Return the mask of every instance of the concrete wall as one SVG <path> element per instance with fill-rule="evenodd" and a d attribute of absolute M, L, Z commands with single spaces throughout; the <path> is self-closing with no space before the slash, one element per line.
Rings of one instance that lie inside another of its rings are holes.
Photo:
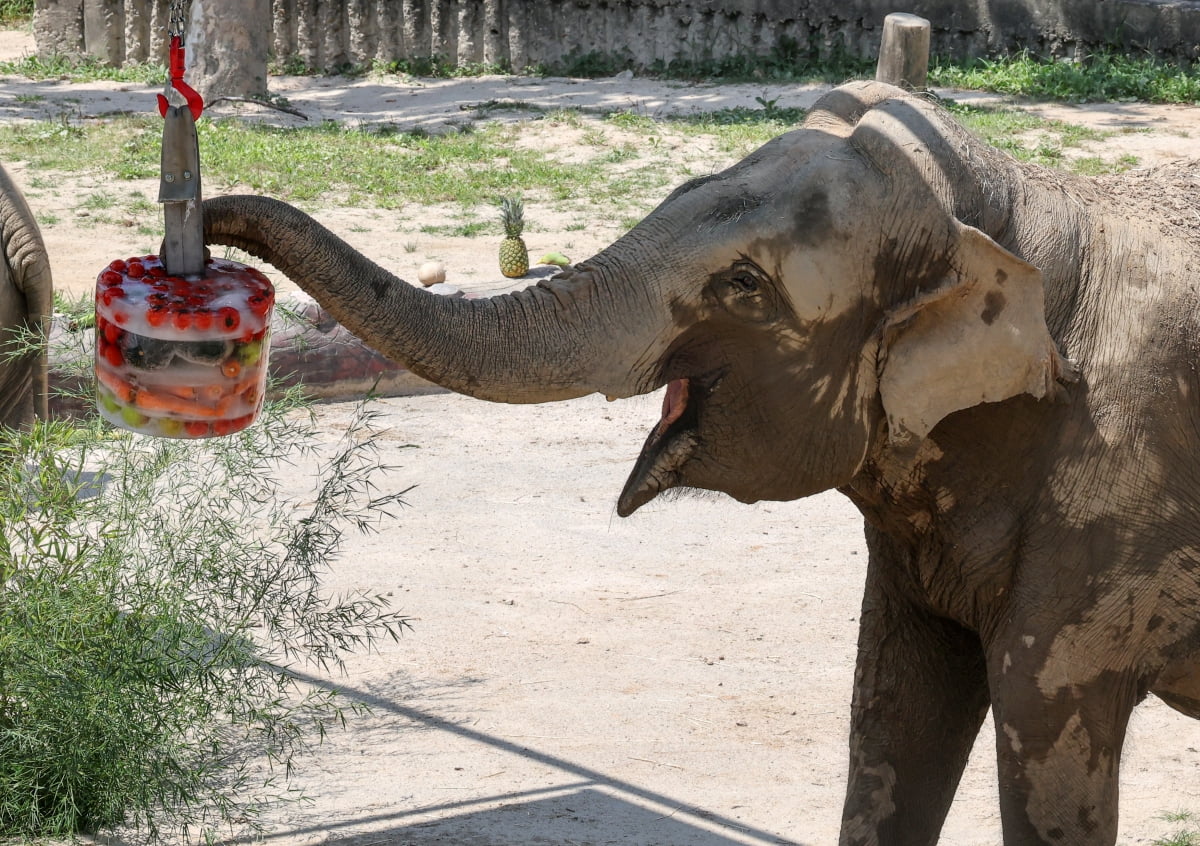
<path fill-rule="evenodd" d="M 459 63 L 505 63 L 517 69 L 536 64 L 555 65 L 571 57 L 591 53 L 619 57 L 637 69 L 678 59 L 702 60 L 740 54 L 768 54 L 785 42 L 824 55 L 840 49 L 872 60 L 876 56 L 883 17 L 894 11 L 914 12 L 932 20 L 932 53 L 959 57 L 1025 49 L 1044 55 L 1069 55 L 1107 44 L 1182 60 L 1200 57 L 1200 0 L 726 0 L 319 0 L 272 0 L 271 21 L 264 20 L 262 36 L 271 40 L 276 57 L 294 57 L 313 67 L 334 68 L 342 64 L 437 56 Z M 40 53 L 88 51 L 113 63 L 161 56 L 168 0 L 35 0 L 35 32 Z"/>

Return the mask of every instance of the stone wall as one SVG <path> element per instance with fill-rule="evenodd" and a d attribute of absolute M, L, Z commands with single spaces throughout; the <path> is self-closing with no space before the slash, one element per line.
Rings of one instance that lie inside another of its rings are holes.
<path fill-rule="evenodd" d="M 1200 0 L 726 0 L 319 0 L 272 0 L 272 19 L 263 21 L 261 37 L 270 39 L 276 58 L 296 58 L 308 66 L 327 69 L 375 60 L 440 57 L 454 62 L 503 64 L 519 69 L 533 65 L 555 66 L 570 58 L 594 54 L 620 58 L 628 67 L 641 68 L 682 59 L 696 61 L 742 54 L 769 54 L 784 44 L 826 55 L 839 49 L 872 60 L 876 55 L 883 18 L 892 11 L 910 11 L 932 20 L 932 53 L 958 57 L 1027 49 L 1042 55 L 1070 55 L 1106 44 L 1186 61 L 1200 56 Z M 40 53 L 88 52 L 114 64 L 162 56 L 168 0 L 35 0 L 35 32 Z"/>

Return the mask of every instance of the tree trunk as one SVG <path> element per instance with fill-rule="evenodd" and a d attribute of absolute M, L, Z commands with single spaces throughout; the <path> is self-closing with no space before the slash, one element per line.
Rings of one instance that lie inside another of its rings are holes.
<path fill-rule="evenodd" d="M 930 46 L 930 21 L 915 15 L 904 13 L 892 13 L 885 18 L 876 76 L 876 80 L 915 90 L 923 90 L 926 86 Z"/>
<path fill-rule="evenodd" d="M 223 96 L 262 97 L 267 94 L 267 68 L 268 50 L 271 43 L 271 0 L 192 0 L 191 13 L 185 37 L 188 66 L 187 80 L 207 101 Z"/>

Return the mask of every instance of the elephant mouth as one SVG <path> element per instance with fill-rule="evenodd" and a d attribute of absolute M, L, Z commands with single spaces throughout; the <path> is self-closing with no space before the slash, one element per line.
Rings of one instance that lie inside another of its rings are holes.
<path fill-rule="evenodd" d="M 664 491 L 684 483 L 682 468 L 694 455 L 700 443 L 698 432 L 701 410 L 720 381 L 720 373 L 707 377 L 677 378 L 668 382 L 661 418 L 649 435 L 618 500 L 617 511 L 619 516 L 626 517 Z"/>

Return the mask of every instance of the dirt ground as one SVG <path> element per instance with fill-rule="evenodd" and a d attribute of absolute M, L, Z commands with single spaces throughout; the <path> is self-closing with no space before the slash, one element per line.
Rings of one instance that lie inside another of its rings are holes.
<path fill-rule="evenodd" d="M 743 506 L 723 498 L 655 501 L 628 520 L 615 517 L 614 500 L 661 402 L 655 395 L 609 404 L 596 397 L 548 406 L 499 406 L 442 394 L 380 400 L 389 461 L 399 465 L 383 485 L 414 488 L 407 508 L 373 535 L 353 535 L 331 578 L 331 589 L 383 592 L 414 619 L 414 630 L 377 654 L 354 657 L 346 675 L 327 680 L 374 711 L 329 737 L 315 757 L 303 761 L 294 781 L 312 803 L 272 812 L 265 842 L 285 846 L 345 841 L 370 846 L 614 844 L 673 846 L 836 843 L 846 765 L 846 741 L 856 628 L 865 563 L 860 517 L 836 492 L 797 502 Z M 385 86 L 375 80 L 287 79 L 272 82 L 299 109 L 323 117 L 435 127 L 464 118 L 457 104 L 515 97 L 540 103 L 634 107 L 653 113 L 753 104 L 759 95 L 785 106 L 809 104 L 820 88 L 680 85 L 619 78 L 598 81 L 482 79 Z M 1123 762 L 1121 844 L 1150 843 L 1180 829 L 1164 813 L 1200 810 L 1200 726 L 1151 698 L 1135 712 Z M 1028 106 L 1061 120 L 1128 129 L 1089 152 L 1114 156 L 1133 150 L 1148 165 L 1200 154 L 1200 109 L 1119 104 L 1111 107 Z M 445 260 L 457 285 L 482 292 L 496 288 L 490 262 L 471 239 L 423 240 L 415 254 L 399 248 L 400 235 L 359 210 L 335 210 L 318 216 L 373 257 L 408 277 L 426 256 Z M 29 185 L 34 210 L 61 212 L 46 231 L 58 285 L 84 293 L 108 259 L 143 249 L 146 238 L 61 211 L 62 196 Z M 0 116 L 6 121 L 38 118 L 65 104 L 82 115 L 150 107 L 148 91 L 112 84 L 81 86 L 0 78 Z M 983 729 L 941 842 L 962 846 L 996 844 L 1000 836 L 990 724 Z M 612 239 L 612 223 L 568 233 L 581 257 Z M 318 410 L 332 441 L 346 425 L 351 407 L 331 404 Z M 0 56 L 31 49 L 27 34 L 0 32 Z M 289 471 L 295 491 L 309 490 L 308 466 Z M 20 162 L 6 162 L 19 181 L 32 179 Z"/>

